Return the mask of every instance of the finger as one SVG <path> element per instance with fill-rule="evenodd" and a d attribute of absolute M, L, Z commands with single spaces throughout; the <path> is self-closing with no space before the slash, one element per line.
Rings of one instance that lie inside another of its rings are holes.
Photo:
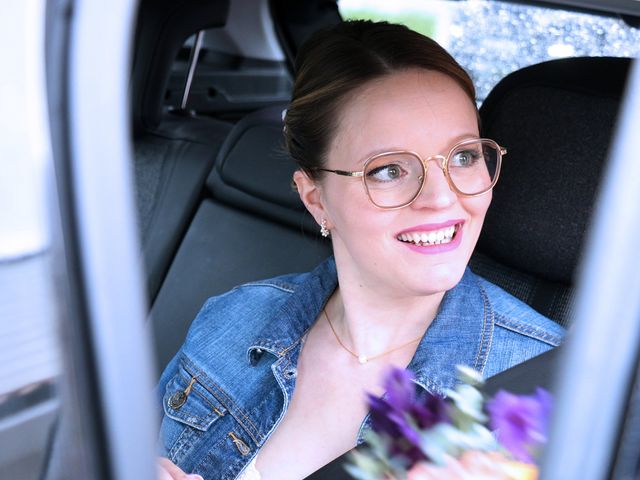
<path fill-rule="evenodd" d="M 157 480 L 174 480 L 174 477 L 164 468 L 160 465 L 157 465 Z"/>
<path fill-rule="evenodd" d="M 160 469 L 159 475 L 168 475 L 168 477 L 160 477 L 160 480 L 205 480 L 200 475 L 194 474 L 187 474 L 181 469 L 176 465 L 168 459 L 164 457 L 159 457 L 158 461 L 158 465 Z"/>
<path fill-rule="evenodd" d="M 204 480 L 200 475 L 192 474 L 187 474 L 181 469 L 167 458 L 161 457 L 158 459 L 159 473 L 159 480 Z"/>

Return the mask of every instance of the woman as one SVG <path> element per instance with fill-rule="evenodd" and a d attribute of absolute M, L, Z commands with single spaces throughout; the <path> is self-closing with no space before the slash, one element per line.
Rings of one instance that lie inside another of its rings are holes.
<path fill-rule="evenodd" d="M 558 345 L 564 330 L 466 268 L 478 238 L 505 150 L 492 140 L 480 140 L 474 87 L 466 72 L 437 43 L 400 25 L 359 21 L 343 23 L 313 36 L 300 51 L 292 101 L 285 117 L 286 146 L 301 168 L 293 175 L 301 199 L 325 235 L 331 238 L 334 256 L 308 274 L 286 276 L 242 286 L 207 302 L 192 325 L 186 343 L 161 376 L 160 387 L 165 415 L 162 426 L 163 474 L 167 478 L 180 478 L 183 470 L 211 479 L 255 478 L 284 480 L 303 478 L 360 442 L 368 425 L 364 391 L 383 394 L 378 382 L 390 365 L 410 368 L 416 375 L 418 387 L 441 395 L 456 382 L 455 364 L 469 365 L 488 377 Z"/>

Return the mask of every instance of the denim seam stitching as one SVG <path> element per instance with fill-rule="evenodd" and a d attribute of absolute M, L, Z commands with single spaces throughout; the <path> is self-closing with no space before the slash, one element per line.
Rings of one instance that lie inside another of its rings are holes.
<path fill-rule="evenodd" d="M 216 418 L 211 419 L 212 415 L 216 412 L 211 412 L 208 416 L 204 417 L 199 416 L 195 414 L 188 413 L 181 416 L 171 412 L 171 415 L 167 415 L 168 417 L 186 424 L 192 427 L 204 430 L 208 429 L 215 419 L 220 418 L 216 414 Z M 198 424 L 197 426 L 191 424 Z"/>
<path fill-rule="evenodd" d="M 257 428 L 245 411 L 241 408 L 218 386 L 213 382 L 211 382 L 210 387 L 218 392 L 219 394 L 227 399 L 229 404 L 233 405 L 235 410 L 227 409 L 238 421 L 244 428 L 251 437 L 254 442 L 259 443 L 251 429 L 255 430 L 255 434 L 262 438 Z M 213 395 L 217 397 L 216 393 L 208 388 L 207 388 Z M 241 418 L 237 418 L 233 410 L 237 411 L 237 413 Z M 209 384 L 202 382 L 205 387 Z M 221 400 L 222 403 L 225 403 Z"/>
<path fill-rule="evenodd" d="M 444 385 L 436 381 L 435 381 L 428 377 L 425 377 L 424 379 L 413 381 L 420 385 L 424 388 L 431 393 L 435 392 L 439 392 L 446 396 L 445 392 L 447 390 Z"/>
<path fill-rule="evenodd" d="M 171 448 L 167 454 L 169 459 L 176 464 L 183 458 L 198 440 L 202 436 L 203 432 L 189 425 L 183 424 L 185 425 Z"/>
<path fill-rule="evenodd" d="M 291 287 L 283 285 L 273 283 L 265 282 L 253 282 L 249 283 L 236 287 L 238 288 L 251 287 L 269 287 L 274 288 L 287 293 L 294 294 L 295 290 Z"/>
<path fill-rule="evenodd" d="M 195 471 L 206 471 L 208 466 L 209 467 L 215 463 L 215 459 L 211 452 L 216 449 L 225 442 L 228 437 L 226 435 L 222 437 L 219 437 L 218 441 L 209 447 L 207 453 L 203 457 L 202 461 L 199 463 L 195 469 Z"/>
<path fill-rule="evenodd" d="M 483 327 L 481 341 L 481 347 L 476 358 L 476 371 L 481 361 L 480 373 L 484 373 L 487 361 L 488 353 L 492 344 L 493 330 L 493 324 L 495 323 L 494 316 L 490 301 L 484 289 L 481 285 L 477 284 L 481 295 L 483 299 L 484 308 L 483 312 L 484 316 L 483 321 Z M 488 340 L 485 340 L 485 330 L 487 326 L 487 322 L 489 322 L 489 336 Z M 487 312 L 491 312 L 488 315 Z"/>
<path fill-rule="evenodd" d="M 297 339 L 290 345 L 284 348 L 278 352 L 276 353 L 281 357 L 282 357 L 292 349 L 299 343 L 301 339 Z"/>
<path fill-rule="evenodd" d="M 561 342 L 561 338 L 553 334 L 544 331 L 536 327 L 529 326 L 511 318 L 504 317 L 499 314 L 496 324 L 499 326 L 514 332 L 529 336 L 532 338 L 552 344 L 554 346 L 558 346 Z"/>
<path fill-rule="evenodd" d="M 227 410 L 219 401 L 217 405 L 204 396 L 203 394 L 199 392 L 197 388 L 193 390 L 194 394 L 198 395 L 198 397 L 208 404 L 212 408 L 212 412 L 209 415 L 215 414 L 218 418 L 219 417 L 224 415 L 224 413 L 220 414 L 215 410 L 221 411 L 219 409 L 220 406 L 222 410 Z M 185 377 L 182 373 L 178 372 L 178 374 L 188 385 L 192 379 Z M 197 380 L 194 386 L 195 388 L 199 383 Z M 202 388 L 206 389 L 203 385 Z"/>
<path fill-rule="evenodd" d="M 239 417 L 238 420 L 244 427 L 255 443 L 258 445 L 259 441 L 254 434 L 258 436 L 260 440 L 264 437 L 263 436 L 244 410 L 240 407 L 218 386 L 213 382 L 208 382 L 200 381 L 201 384 L 224 405 L 226 403 L 219 398 L 214 391 L 218 391 L 218 394 L 227 399 L 229 404 L 235 406 L 234 410 L 228 408 L 227 409 L 232 415 L 237 418 L 233 411 L 235 410 L 249 425 L 245 425 Z M 189 364 L 192 368 L 198 372 L 199 376 L 208 381 L 208 376 L 187 359 L 183 361 Z"/>

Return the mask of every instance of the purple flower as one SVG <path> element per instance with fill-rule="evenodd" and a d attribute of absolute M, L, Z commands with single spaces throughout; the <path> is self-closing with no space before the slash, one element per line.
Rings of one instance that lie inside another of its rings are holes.
<path fill-rule="evenodd" d="M 384 386 L 387 393 L 388 401 L 396 410 L 408 410 L 414 404 L 416 395 L 414 380 L 415 378 L 412 372 L 404 369 L 392 367 L 388 372 L 384 379 Z"/>
<path fill-rule="evenodd" d="M 418 425 L 422 430 L 426 430 L 439 423 L 449 423 L 450 419 L 449 412 L 449 407 L 442 396 L 441 397 L 427 393 L 422 401 L 417 402 L 413 405 L 412 414 L 413 418 L 417 421 Z"/>
<path fill-rule="evenodd" d="M 498 441 L 518 460 L 529 463 L 533 463 L 532 453 L 535 448 L 546 441 L 548 424 L 552 406 L 552 397 L 545 389 L 537 388 L 535 394 L 528 396 L 511 394 L 502 390 L 498 392 L 492 400 L 487 403 L 487 411 L 489 412 L 491 429 L 497 432 Z"/>
<path fill-rule="evenodd" d="M 380 398 L 368 394 L 372 427 L 375 432 L 388 438 L 391 442 L 391 455 L 405 459 L 409 468 L 417 462 L 428 459 L 420 447 L 420 438 L 419 431 L 427 429 L 440 422 L 448 422 L 447 408 L 442 398 L 428 394 L 423 398 L 417 398 L 413 374 L 406 370 L 393 367 L 386 376 L 384 384 L 387 396 Z"/>

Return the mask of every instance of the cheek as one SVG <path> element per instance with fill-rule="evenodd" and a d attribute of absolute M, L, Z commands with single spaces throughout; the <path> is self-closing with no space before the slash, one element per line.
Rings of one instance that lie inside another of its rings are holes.
<path fill-rule="evenodd" d="M 347 187 L 333 188 L 327 189 L 325 202 L 331 221 L 336 229 L 336 233 L 345 240 L 352 237 L 363 238 L 375 238 L 381 233 L 393 230 L 398 212 L 380 210 L 373 205 L 367 196 L 363 186 L 360 182 L 355 182 Z"/>
<path fill-rule="evenodd" d="M 492 199 L 491 193 L 489 193 L 479 197 L 461 199 L 460 202 L 465 211 L 468 213 L 472 220 L 477 225 L 473 225 L 479 230 L 481 226 Z"/>
<path fill-rule="evenodd" d="M 324 197 L 323 201 L 326 207 L 331 221 L 338 227 L 348 225 L 355 223 L 366 223 L 365 218 L 370 216 L 374 207 L 368 200 L 361 181 L 351 178 L 341 178 L 331 179 L 337 181 L 327 182 L 324 192 Z"/>

